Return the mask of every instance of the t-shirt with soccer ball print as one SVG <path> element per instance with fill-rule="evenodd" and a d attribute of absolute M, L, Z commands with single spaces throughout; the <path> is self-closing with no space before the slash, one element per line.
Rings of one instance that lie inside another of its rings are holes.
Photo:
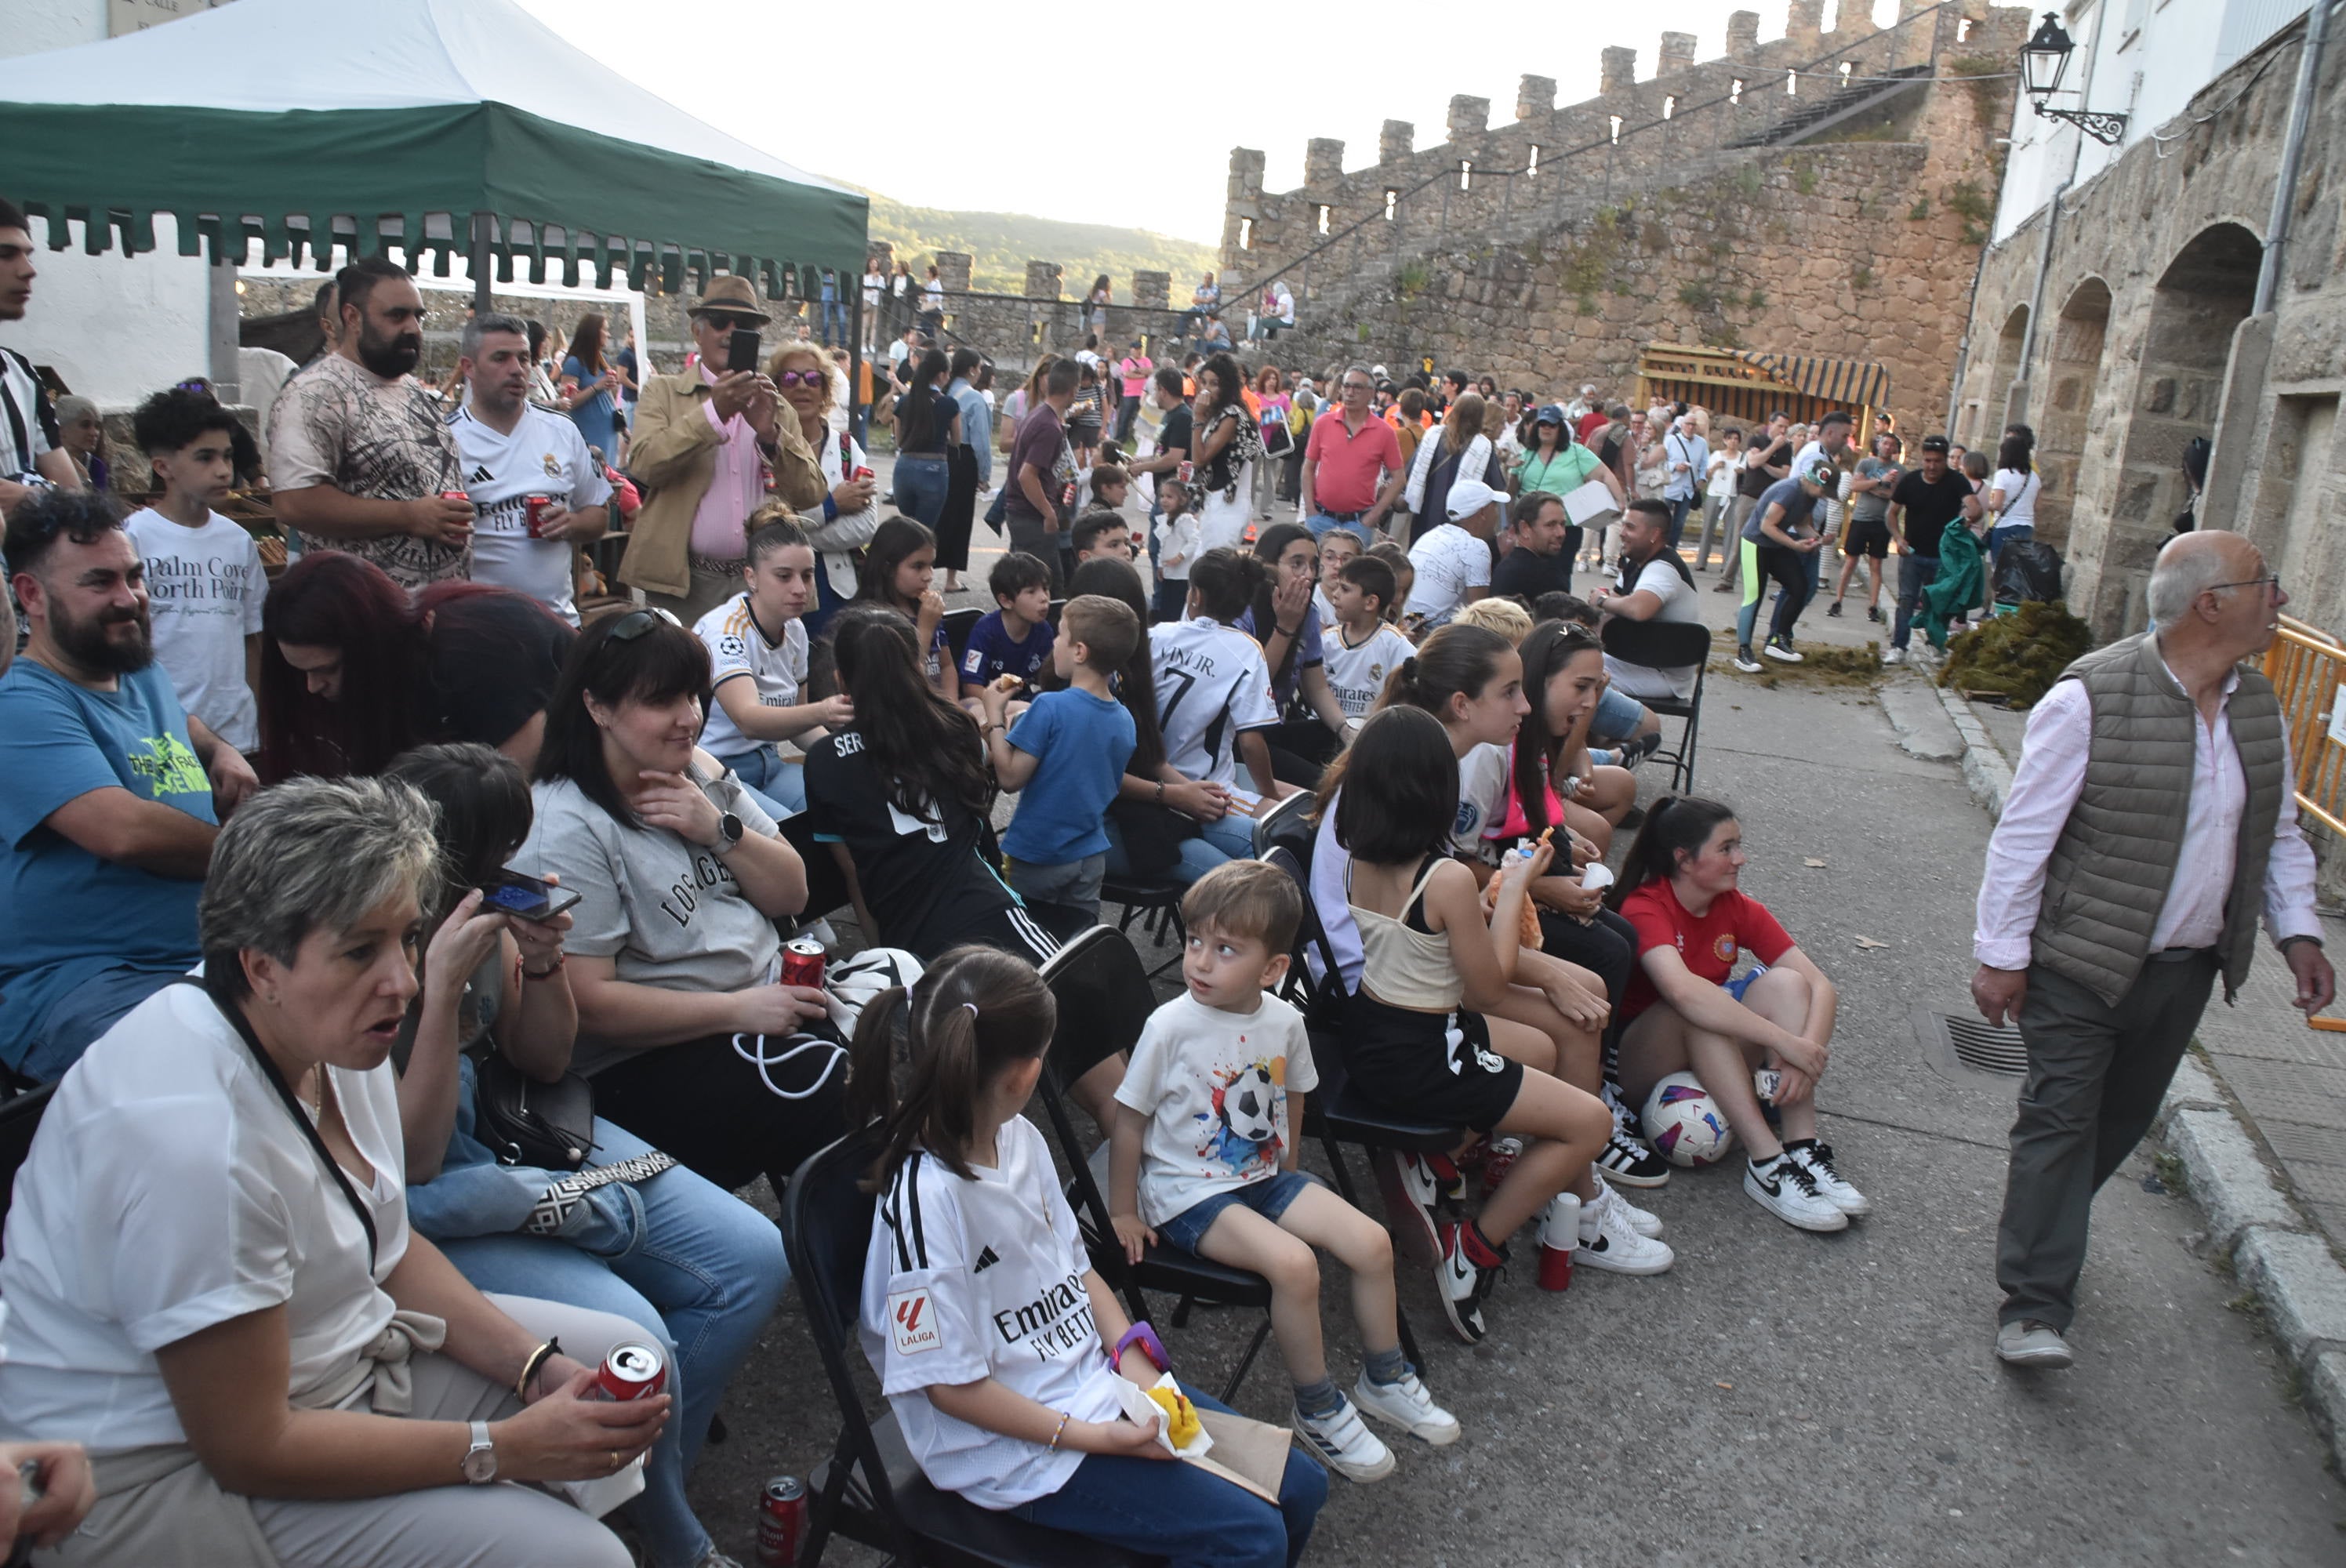
<path fill-rule="evenodd" d="M 1265 993 L 1254 1013 L 1238 1013 L 1209 1006 L 1186 992 L 1158 1008 L 1144 1028 L 1116 1095 L 1117 1103 L 1149 1117 L 1143 1144 L 1138 1196 L 1142 1218 L 1151 1227 L 1162 1225 L 1217 1194 L 1270 1178 L 1283 1166 L 1290 1135 L 1286 1095 L 1311 1092 L 1319 1084 L 1302 1015 L 1290 1003 Z"/>

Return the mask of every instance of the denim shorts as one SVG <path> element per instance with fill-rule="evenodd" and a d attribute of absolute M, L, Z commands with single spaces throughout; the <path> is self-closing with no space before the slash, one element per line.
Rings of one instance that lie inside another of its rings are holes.
<path fill-rule="evenodd" d="M 1588 736 L 1591 740 L 1624 739 L 1637 734 L 1645 711 L 1642 701 L 1609 686 L 1598 700 L 1596 710 L 1589 722 Z"/>
<path fill-rule="evenodd" d="M 1270 1176 L 1207 1197 L 1174 1217 L 1154 1227 L 1163 1244 L 1195 1254 L 1203 1237 L 1221 1211 L 1235 1204 L 1243 1204 L 1274 1224 L 1301 1192 L 1315 1184 L 1315 1178 L 1302 1173 L 1280 1170 Z"/>

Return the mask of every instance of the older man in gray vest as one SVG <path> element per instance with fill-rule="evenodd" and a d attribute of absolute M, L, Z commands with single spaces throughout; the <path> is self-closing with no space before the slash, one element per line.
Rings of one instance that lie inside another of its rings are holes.
<path fill-rule="evenodd" d="M 2234 533 L 2179 535 L 2160 554 L 2147 586 L 2152 628 L 2079 658 L 2032 712 L 2014 782 L 1989 848 L 1976 912 L 1974 1002 L 1992 1024 L 2016 1020 L 2031 1064 L 2015 1120 L 1998 1246 L 1999 1359 L 2016 1367 L 2065 1368 L 2093 1196 L 2146 1133 L 2219 974 L 2229 1003 L 2252 961 L 2259 912 L 2297 981 L 2297 1005 L 2311 1013 L 2331 1002 L 2334 983 L 2313 905 L 2314 859 L 2298 827 L 2287 735 L 2271 684 L 2241 663 L 2270 645 L 2286 596 L 2258 550 Z"/>

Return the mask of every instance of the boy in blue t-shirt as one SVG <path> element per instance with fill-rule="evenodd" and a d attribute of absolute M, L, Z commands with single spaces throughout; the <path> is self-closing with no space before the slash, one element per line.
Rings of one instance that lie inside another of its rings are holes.
<path fill-rule="evenodd" d="M 1132 714 L 1110 693 L 1109 679 L 1137 650 L 1143 631 L 1130 606 L 1105 596 L 1085 594 L 1067 603 L 1054 653 L 1055 668 L 1069 686 L 1037 697 L 1009 731 L 1005 721 L 1010 693 L 993 683 L 979 688 L 988 754 L 1003 789 L 1025 795 L 1002 840 L 1011 888 L 1026 901 L 1058 905 L 1096 920 L 1106 862 L 1105 813 L 1117 796 L 1137 738 Z"/>
<path fill-rule="evenodd" d="M 1017 677 L 1022 693 L 1052 658 L 1056 632 L 1048 620 L 1051 578 L 1048 565 L 1030 554 L 1015 551 L 1005 553 L 990 571 L 988 584 L 999 609 L 984 616 L 973 629 L 959 670 L 964 694 L 976 686 L 992 685 L 1005 674 Z"/>

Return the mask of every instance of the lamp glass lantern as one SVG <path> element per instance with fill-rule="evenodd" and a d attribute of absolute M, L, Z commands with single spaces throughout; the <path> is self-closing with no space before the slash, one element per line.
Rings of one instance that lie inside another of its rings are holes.
<path fill-rule="evenodd" d="M 2046 99 L 2058 92 L 2075 48 L 2074 41 L 2060 25 L 2055 13 L 2046 12 L 2038 29 L 2020 51 L 2024 87 L 2035 106 L 2042 109 Z"/>

